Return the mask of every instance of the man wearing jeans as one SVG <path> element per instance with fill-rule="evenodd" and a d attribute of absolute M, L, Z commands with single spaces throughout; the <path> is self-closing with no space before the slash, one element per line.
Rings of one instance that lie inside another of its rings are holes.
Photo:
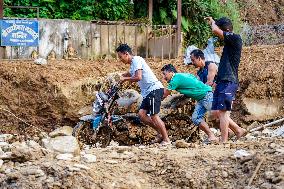
<path fill-rule="evenodd" d="M 118 56 L 122 62 L 126 64 L 130 64 L 130 69 L 128 73 L 123 74 L 121 78 L 121 82 L 127 81 L 134 82 L 138 82 L 139 87 L 140 87 L 143 100 L 138 114 L 142 122 L 154 128 L 159 134 L 156 142 L 160 141 L 159 140 L 159 136 L 162 135 L 162 140 L 161 144 L 164 145 L 170 144 L 170 142 L 164 123 L 160 118 L 158 114 L 160 110 L 161 102 L 164 92 L 164 88 L 162 84 L 156 77 L 150 68 L 142 57 L 138 56 L 133 56 L 131 48 L 126 44 L 121 44 L 116 50 Z"/>
<path fill-rule="evenodd" d="M 161 70 L 163 74 L 164 79 L 168 82 L 168 87 L 164 93 L 164 97 L 170 95 L 171 91 L 175 90 L 184 95 L 197 101 L 194 111 L 192 115 L 192 120 L 195 125 L 200 127 L 200 129 L 204 131 L 208 136 L 208 141 L 218 141 L 218 140 L 210 129 L 206 122 L 204 121 L 204 117 L 205 113 L 211 109 L 213 98 L 212 88 L 209 86 L 203 83 L 199 80 L 193 75 L 188 73 L 178 73 L 173 65 L 167 63 Z"/>

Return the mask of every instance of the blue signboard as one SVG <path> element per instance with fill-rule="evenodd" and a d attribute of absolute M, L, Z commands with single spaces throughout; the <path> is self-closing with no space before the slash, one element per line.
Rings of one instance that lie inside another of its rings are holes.
<path fill-rule="evenodd" d="M 34 20 L 2 20 L 1 23 L 1 46 L 38 46 L 39 40 L 39 32 L 38 21 Z"/>

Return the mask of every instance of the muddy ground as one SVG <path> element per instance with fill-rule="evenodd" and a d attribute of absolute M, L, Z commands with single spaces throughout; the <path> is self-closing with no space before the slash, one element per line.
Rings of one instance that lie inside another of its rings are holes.
<path fill-rule="evenodd" d="M 272 25 L 279 24 L 283 23 L 284 15 L 284 1 L 282 0 L 236 0 L 240 8 L 241 16 L 240 14 L 242 21 L 243 21 L 255 26 L 260 25 L 265 25 L 267 24 Z"/>
<path fill-rule="evenodd" d="M 89 148 L 83 149 L 80 155 L 68 160 L 59 160 L 56 154 L 45 149 L 40 149 L 40 155 L 31 153 L 30 157 L 23 161 L 22 157 L 18 159 L 4 160 L 0 168 L 0 188 L 273 188 L 277 189 L 283 188 L 283 176 L 284 172 L 283 151 L 284 147 L 283 138 L 262 137 L 267 132 L 261 132 L 236 142 L 219 145 L 204 145 L 200 141 L 185 144 L 182 149 L 172 145 L 166 147 L 153 145 L 141 146 L 136 145 L 120 147 L 114 146 L 105 149 Z M 13 133 L 19 141 L 26 141 L 30 139 L 40 142 L 36 134 L 45 131 L 49 132 L 61 126 L 74 126 L 80 116 L 85 113 L 94 99 L 94 91 L 103 77 L 110 73 L 123 71 L 127 70 L 127 66 L 115 60 L 89 61 L 83 60 L 63 60 L 49 61 L 47 65 L 37 65 L 30 61 L 15 61 L 3 61 L 0 68 L 1 89 L 0 94 L 0 133 Z M 276 46 L 256 46 L 244 48 L 239 74 L 240 80 L 240 89 L 231 115 L 242 127 L 246 127 L 256 121 L 264 123 L 283 117 L 283 111 L 278 111 L 275 115 L 261 117 L 261 118 L 250 115 L 243 100 L 244 98 L 265 99 L 278 98 L 283 107 L 284 101 L 284 45 Z M 192 69 L 183 65 L 182 58 L 173 60 L 148 60 L 151 67 L 161 80 L 160 68 L 167 63 L 172 63 L 182 72 L 196 72 Z M 97 161 L 93 163 L 84 162 L 80 157 L 85 153 L 97 156 Z M 246 150 L 250 155 L 244 158 L 235 158 L 234 153 L 240 149 Z M 1 143 L 0 157 L 6 149 L 5 144 Z M 134 84 L 132 87 L 128 85 L 124 88 L 138 88 Z"/>
<path fill-rule="evenodd" d="M 0 84 L 2 89 L 0 92 L 0 132 L 5 132 L 27 134 L 32 133 L 38 129 L 46 131 L 50 131 L 60 126 L 74 126 L 80 116 L 85 113 L 83 109 L 90 105 L 94 99 L 94 94 L 97 85 L 107 74 L 115 72 L 122 72 L 127 70 L 127 66 L 118 61 L 114 60 L 89 61 L 85 60 L 59 60 L 51 61 L 46 65 L 37 65 L 30 61 L 14 61 L 3 61 L 0 68 Z M 262 46 L 244 47 L 242 59 L 239 71 L 240 87 L 232 115 L 238 123 L 246 126 L 256 120 L 249 115 L 243 102 L 243 98 L 266 99 L 277 98 L 283 102 L 284 85 L 284 59 L 283 55 L 284 47 L 282 44 L 277 46 Z M 194 68 L 183 65 L 182 58 L 171 60 L 148 60 L 151 67 L 158 76 L 158 78 L 162 80 L 160 69 L 164 64 L 171 63 L 175 65 L 180 72 L 195 72 Z M 274 119 L 282 115 L 283 112 L 279 111 L 278 114 L 269 117 L 261 118 L 262 121 Z M 138 88 L 134 85 L 129 85 L 125 88 Z M 27 125 L 34 125 L 32 127 Z"/>

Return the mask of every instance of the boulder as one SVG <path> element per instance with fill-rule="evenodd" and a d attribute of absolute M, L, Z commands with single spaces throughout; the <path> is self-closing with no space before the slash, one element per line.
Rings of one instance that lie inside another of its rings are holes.
<path fill-rule="evenodd" d="M 75 137 L 71 136 L 58 136 L 54 138 L 48 138 L 42 139 L 43 146 L 48 149 L 60 153 L 67 153 L 74 154 L 76 155 L 80 153 L 80 148 L 78 143 Z"/>

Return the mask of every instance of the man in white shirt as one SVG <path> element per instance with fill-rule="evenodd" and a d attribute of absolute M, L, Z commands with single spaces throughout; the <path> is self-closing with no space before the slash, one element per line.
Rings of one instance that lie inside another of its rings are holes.
<path fill-rule="evenodd" d="M 138 114 L 142 122 L 154 128 L 161 136 L 162 144 L 170 144 L 170 142 L 165 126 L 163 122 L 160 118 L 158 114 L 160 111 L 161 102 L 163 97 L 164 89 L 162 84 L 156 77 L 150 68 L 142 57 L 138 56 L 133 56 L 131 48 L 126 44 L 121 44 L 116 50 L 119 58 L 122 62 L 126 64 L 130 64 L 130 68 L 129 72 L 122 74 L 121 81 L 137 82 L 141 90 L 141 94 L 143 98 L 143 100 L 139 110 Z M 160 142 L 158 137 L 156 142 Z"/>

